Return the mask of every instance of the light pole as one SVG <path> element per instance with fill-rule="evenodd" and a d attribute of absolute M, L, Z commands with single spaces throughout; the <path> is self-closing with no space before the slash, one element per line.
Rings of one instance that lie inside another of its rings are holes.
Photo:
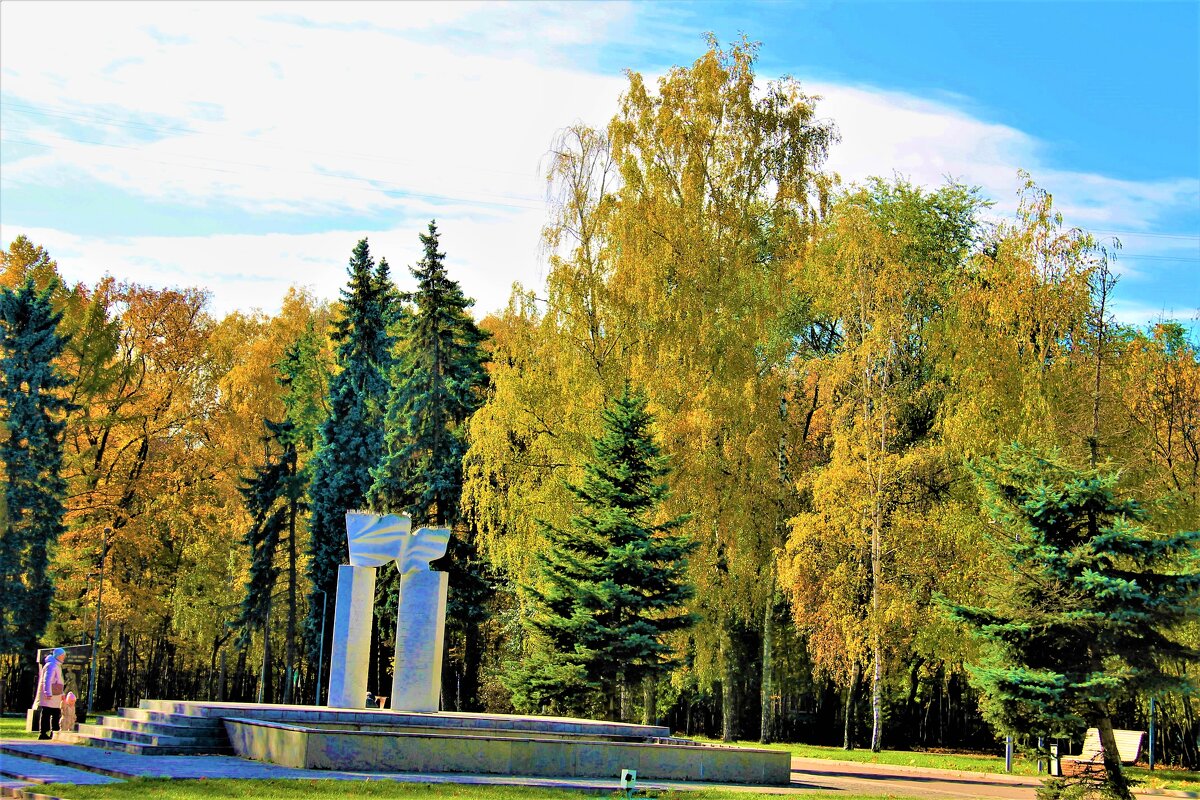
<path fill-rule="evenodd" d="M 82 602 L 86 603 L 90 593 L 90 580 L 97 577 L 99 573 L 93 572 L 87 574 L 85 577 L 85 593 L 84 591 Z M 83 633 L 84 638 L 82 643 L 87 645 L 88 641 L 86 626 Z"/>
<path fill-rule="evenodd" d="M 323 650 L 325 626 L 327 595 L 324 590 L 316 589 L 322 596 L 322 610 L 320 632 L 318 670 L 315 698 L 315 705 L 320 706 L 323 674 Z"/>
<path fill-rule="evenodd" d="M 102 605 L 102 598 L 104 579 L 104 566 L 107 553 L 109 536 L 112 532 L 110 527 L 106 526 L 103 530 L 102 548 L 99 574 L 97 607 L 94 634 L 92 641 L 90 670 L 89 677 L 87 703 L 85 711 L 85 716 L 90 716 L 93 703 L 96 672 L 96 651 L 98 638 L 100 634 L 100 628 Z"/>

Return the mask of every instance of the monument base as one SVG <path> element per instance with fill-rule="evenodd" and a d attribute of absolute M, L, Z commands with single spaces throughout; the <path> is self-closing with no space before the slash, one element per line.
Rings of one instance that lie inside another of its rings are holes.
<path fill-rule="evenodd" d="M 790 752 L 704 744 L 673 736 L 666 727 L 567 718 L 459 713 L 419 713 L 372 709 L 144 700 L 140 710 L 122 709 L 130 717 L 149 715 L 179 725 L 180 718 L 190 718 L 224 731 L 235 755 L 297 768 L 376 772 L 460 773 L 547 777 L 617 779 L 624 769 L 636 770 L 639 780 L 686 781 L 786 786 L 790 781 Z"/>

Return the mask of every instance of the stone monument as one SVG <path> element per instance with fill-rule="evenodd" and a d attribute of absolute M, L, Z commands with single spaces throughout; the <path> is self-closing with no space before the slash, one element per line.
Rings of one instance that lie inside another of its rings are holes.
<path fill-rule="evenodd" d="M 362 708 L 366 699 L 376 569 L 393 562 L 401 575 L 391 708 L 402 711 L 438 712 L 443 651 L 448 574 L 429 570 L 429 563 L 445 554 L 451 530 L 444 528 L 421 528 L 412 532 L 410 517 L 402 515 L 379 515 L 363 512 L 347 512 L 346 523 L 350 564 L 339 566 L 330 671 L 328 706 L 340 708 Z"/>

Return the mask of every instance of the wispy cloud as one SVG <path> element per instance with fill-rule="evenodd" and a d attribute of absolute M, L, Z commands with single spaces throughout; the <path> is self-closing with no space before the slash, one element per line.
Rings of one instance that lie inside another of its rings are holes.
<path fill-rule="evenodd" d="M 209 236 L 84 237 L 71 233 L 70 219 L 21 219 L 4 209 L 4 241 L 23 231 L 47 246 L 82 281 L 106 271 L 148 283 L 209 285 L 215 309 L 276 306 L 288 284 L 298 281 L 331 298 L 343 281 L 346 253 L 363 234 L 400 269 L 418 257 L 416 233 L 432 215 L 439 218 L 453 262 L 483 312 L 503 307 L 513 280 L 536 285 L 542 274 L 537 255 L 545 185 L 538 168 L 556 129 L 579 120 L 602 126 L 612 116 L 626 81 L 616 70 L 595 71 L 596 51 L 633 52 L 659 37 L 658 53 L 700 52 L 699 32 L 681 29 L 669 6 L 626 4 L 368 3 L 79 4 L 70 6 L 73 25 L 57 25 L 61 4 L 6 4 L 1 34 L 4 192 L 55 185 L 70 193 L 90 186 L 194 210 L 233 209 L 258 217 L 319 221 L 323 233 Z M 949 177 L 980 186 L 1005 212 L 1015 206 L 1017 168 L 1024 168 L 1055 195 L 1071 224 L 1138 232 L 1160 230 L 1167 216 L 1197 204 L 1197 181 L 1190 178 L 1135 182 L 1053 168 L 1033 134 L 979 118 L 966 101 L 943 95 L 927 99 L 865 85 L 805 82 L 806 89 L 822 96 L 819 115 L 835 120 L 843 136 L 829 163 L 847 180 L 899 173 L 918 183 L 935 186 Z M 1183 240 L 1143 237 L 1136 252 L 1166 258 Z M 262 276 L 247 292 L 246 265 Z M 362 228 L 363 217 L 388 221 Z M 1129 258 L 1130 274 L 1147 267 Z"/>

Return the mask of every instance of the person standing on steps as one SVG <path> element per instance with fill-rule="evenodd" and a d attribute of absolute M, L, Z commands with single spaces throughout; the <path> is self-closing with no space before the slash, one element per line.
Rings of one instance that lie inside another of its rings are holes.
<path fill-rule="evenodd" d="M 59 730 L 64 687 L 65 683 L 61 666 L 66 654 L 65 650 L 59 646 L 47 655 L 39 674 L 37 696 L 35 704 L 39 709 L 39 740 L 47 740 L 52 738 L 51 730 Z"/>

